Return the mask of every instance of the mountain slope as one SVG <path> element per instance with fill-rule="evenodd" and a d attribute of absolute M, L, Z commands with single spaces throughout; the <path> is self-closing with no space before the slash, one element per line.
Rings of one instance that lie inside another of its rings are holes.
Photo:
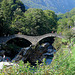
<path fill-rule="evenodd" d="M 23 2 L 27 9 L 30 8 L 39 8 L 45 10 L 52 10 L 56 12 L 57 14 L 59 12 L 64 13 L 68 11 L 69 10 L 70 10 L 75 7 L 75 0 L 20 0 Z"/>

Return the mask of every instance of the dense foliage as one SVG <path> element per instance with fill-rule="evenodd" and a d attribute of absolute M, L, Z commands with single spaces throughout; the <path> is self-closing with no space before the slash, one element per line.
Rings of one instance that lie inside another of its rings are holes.
<path fill-rule="evenodd" d="M 57 28 L 56 24 L 57 26 L 57 17 L 53 11 L 47 10 L 49 11 L 44 11 L 40 9 L 36 9 L 33 8 L 29 9 L 25 12 L 24 16 L 25 14 L 25 19 L 26 23 L 25 21 L 26 25 L 25 23 L 26 28 L 26 32 L 29 34 L 34 35 L 40 35 L 51 32 L 52 30 L 55 31 L 56 31 L 56 26 Z M 49 14 L 48 15 L 48 13 L 49 13 Z M 53 21 L 52 22 L 52 20 L 53 20 Z"/>
<path fill-rule="evenodd" d="M 11 35 L 9 34 L 15 34 L 19 33 L 29 35 L 40 35 L 51 32 L 52 31 L 54 31 L 55 33 L 57 26 L 56 26 L 57 24 L 57 18 L 56 14 L 52 11 L 50 10 L 44 11 L 41 9 L 37 9 L 31 8 L 25 11 L 25 8 L 23 4 L 20 0 L 4 0 L 1 2 L 0 15 L 0 36 L 9 35 L 7 34 Z"/>
<path fill-rule="evenodd" d="M 59 14 L 58 17 L 58 24 L 57 33 L 62 33 L 62 34 L 67 30 L 75 26 L 75 16 L 74 18 L 75 14 L 75 9 L 74 7 L 71 11 L 64 14 Z"/>
<path fill-rule="evenodd" d="M 23 13 L 25 10 L 25 8 L 22 2 L 18 0 L 19 1 L 15 0 L 2 0 L 4 1 L 0 2 L 1 5 L 0 10 L 0 36 L 11 34 L 11 27 L 10 29 L 13 19 L 14 21 L 15 15 L 15 13 L 17 9 L 20 9 Z"/>

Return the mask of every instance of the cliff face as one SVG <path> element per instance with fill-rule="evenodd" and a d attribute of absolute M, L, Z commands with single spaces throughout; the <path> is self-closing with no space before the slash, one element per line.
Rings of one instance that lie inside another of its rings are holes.
<path fill-rule="evenodd" d="M 52 10 L 56 12 L 57 14 L 59 12 L 64 13 L 68 11 L 69 10 L 70 10 L 75 7 L 75 0 L 21 0 L 24 4 L 27 9 L 30 8 L 39 8 L 45 10 Z"/>

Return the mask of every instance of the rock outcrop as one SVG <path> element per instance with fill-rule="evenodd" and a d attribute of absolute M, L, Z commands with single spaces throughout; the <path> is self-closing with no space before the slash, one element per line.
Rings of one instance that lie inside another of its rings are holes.
<path fill-rule="evenodd" d="M 0 56 L 3 56 L 5 52 L 5 50 L 0 50 Z"/>
<path fill-rule="evenodd" d="M 45 44 L 37 46 L 31 46 L 26 48 L 22 48 L 21 50 L 13 60 L 15 60 L 15 62 L 17 62 L 21 60 L 25 62 L 26 61 L 28 61 L 34 63 L 38 60 L 40 62 L 42 62 L 43 58 L 44 58 L 46 57 L 42 55 L 46 52 L 47 52 L 47 49 L 49 45 L 49 43 L 45 43 Z"/>
<path fill-rule="evenodd" d="M 2 56 L 0 56 L 0 63 L 3 59 Z"/>

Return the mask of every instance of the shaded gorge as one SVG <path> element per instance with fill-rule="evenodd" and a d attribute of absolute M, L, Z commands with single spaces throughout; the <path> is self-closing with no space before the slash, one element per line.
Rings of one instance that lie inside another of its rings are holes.
<path fill-rule="evenodd" d="M 15 38 L 8 41 L 5 46 L 5 54 L 6 56 L 11 58 L 11 62 L 12 60 L 16 60 L 14 61 L 17 62 L 21 60 L 24 61 L 25 64 L 28 60 L 32 65 L 36 65 L 35 64 L 38 59 L 39 63 L 42 63 L 43 58 L 46 58 L 46 63 L 50 64 L 52 60 L 55 48 L 54 50 L 54 47 L 52 45 L 54 41 L 54 37 L 47 37 L 39 41 L 37 45 L 33 46 L 35 45 L 32 45 L 32 43 L 25 39 L 21 38 Z"/>

